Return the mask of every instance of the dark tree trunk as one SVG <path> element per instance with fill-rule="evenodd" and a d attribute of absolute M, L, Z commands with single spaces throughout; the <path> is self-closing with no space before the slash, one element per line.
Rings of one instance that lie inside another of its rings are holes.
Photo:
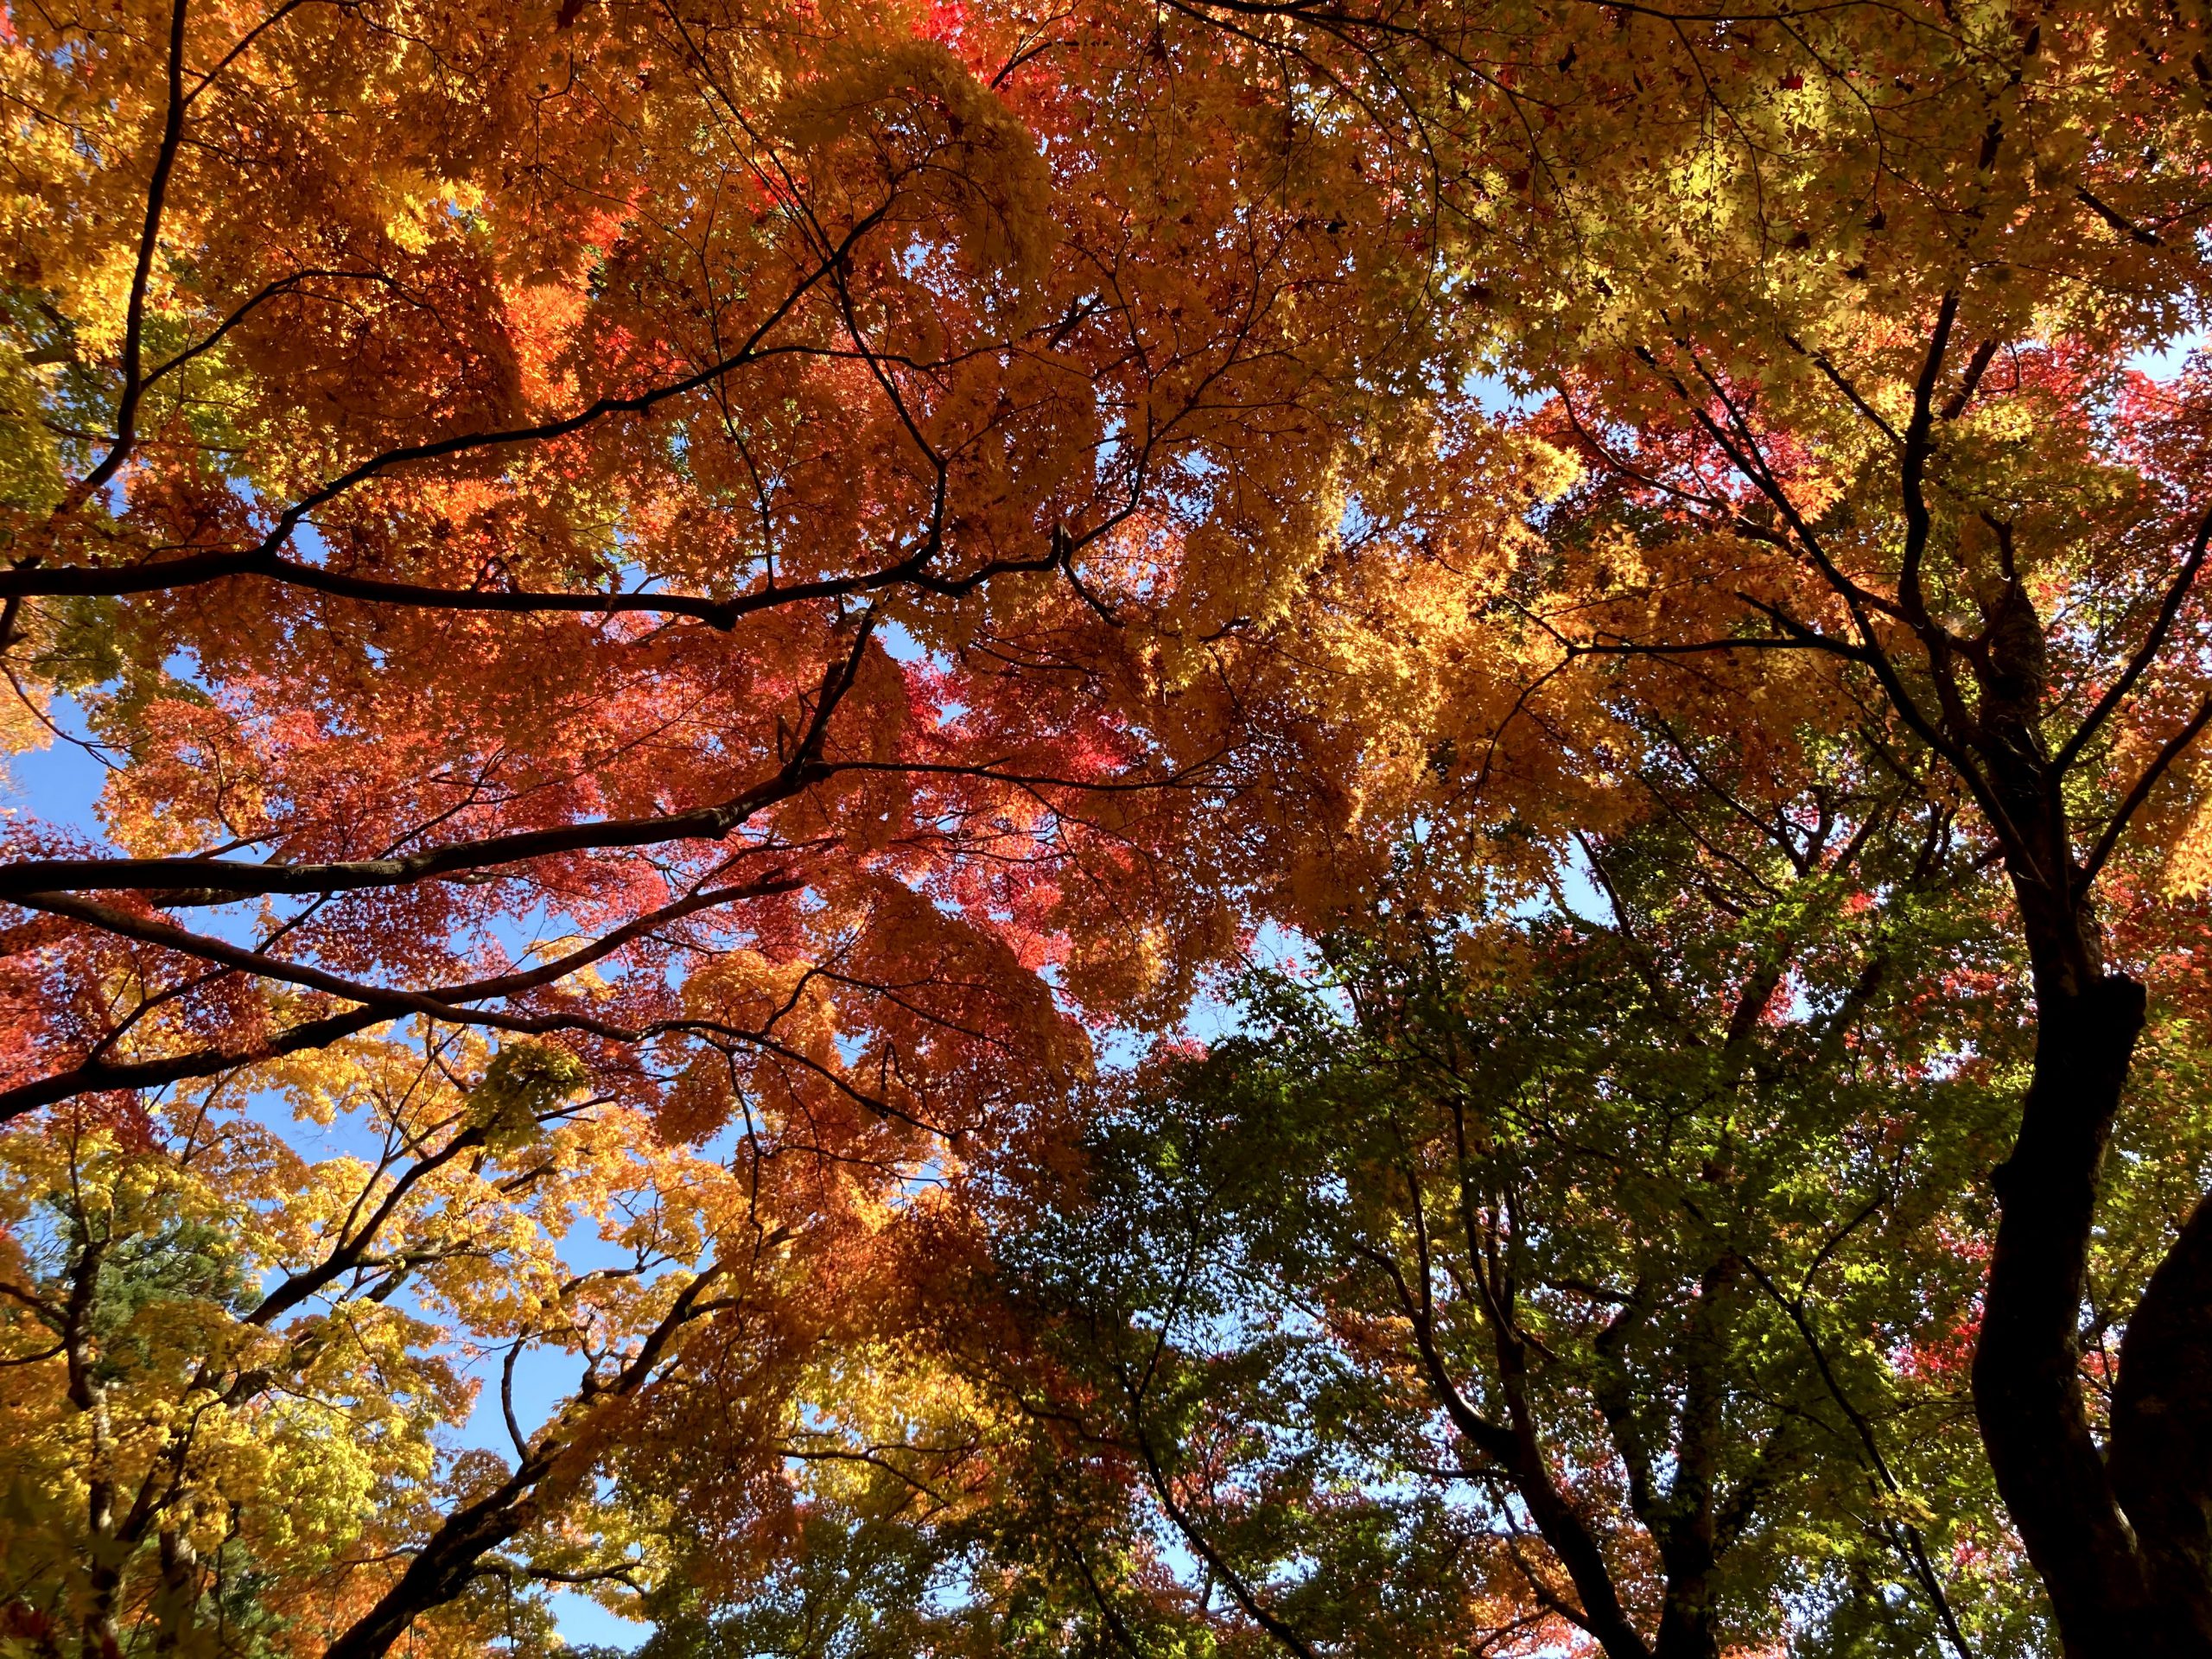
<path fill-rule="evenodd" d="M 2174 1247 L 2155 1273 L 2127 1326 L 2113 1405 L 2107 1468 L 2117 1496 L 2135 1530 L 2150 1592 L 2169 1627 L 2166 1644 L 2176 1652 L 2212 1652 L 2212 1198 L 2199 1202 Z"/>
<path fill-rule="evenodd" d="M 454 1600 L 474 1577 L 485 1556 L 512 1539 L 528 1522 L 529 1491 L 550 1466 L 550 1452 L 541 1449 L 540 1454 L 490 1494 L 452 1515 L 428 1539 L 395 1585 L 325 1649 L 324 1659 L 381 1659 L 418 1616 Z"/>
<path fill-rule="evenodd" d="M 2071 1659 L 2135 1659 L 2167 1651 L 2160 1616 L 2088 1421 L 2079 1376 L 2078 1329 L 2098 1173 L 2145 1011 L 2143 988 L 2121 975 L 2091 978 L 2077 990 L 2039 974 L 2037 1047 L 2016 1149 L 1993 1177 L 2001 1210 L 1972 1378 L 1978 1418 L 1999 1491 L 2051 1599 Z"/>
<path fill-rule="evenodd" d="M 1710 1572 L 1699 1575 L 1696 1583 L 1688 1586 L 1670 1572 L 1664 1604 L 1653 1648 L 1654 1659 L 1718 1659 L 1720 1650 L 1713 1625 L 1706 1582 Z"/>
<path fill-rule="evenodd" d="M 1720 1649 L 1713 1619 L 1713 1582 L 1719 1567 L 1714 1518 L 1715 1482 L 1724 1435 L 1725 1376 L 1736 1313 L 1742 1265 L 1732 1251 L 1706 1268 L 1681 1350 L 1686 1386 L 1677 1440 L 1675 1467 L 1666 1500 L 1658 1511 L 1645 1518 L 1660 1552 L 1665 1579 L 1662 1611 L 1653 1646 L 1654 1659 L 1718 1659 Z M 1764 1007 L 1780 978 L 1778 970 L 1770 982 L 1747 997 L 1738 1009 L 1750 1007 Z"/>
<path fill-rule="evenodd" d="M 2183 1584 L 2192 1555 L 2201 1564 L 2204 1518 L 2198 1504 L 2191 1546 L 2188 1507 L 2207 1482 L 2153 1464 L 2203 1443 L 2209 1384 L 2175 1380 L 2171 1368 L 2200 1351 L 2210 1264 L 2190 1265 L 2212 1249 L 2204 1243 L 2162 1266 L 2144 1305 L 2152 1325 L 2124 1345 L 2118 1406 L 2114 1467 L 2092 1430 L 2080 1376 L 2079 1330 L 2101 1168 L 2145 1015 L 2145 989 L 2129 976 L 2106 971 L 2086 873 L 2076 861 L 2061 771 L 2041 735 L 2047 684 L 2044 625 L 2017 579 L 1990 615 L 1986 655 L 1975 664 L 1981 709 L 1960 738 L 1980 751 L 2004 827 L 2007 863 L 2033 973 L 2037 1021 L 2034 1065 L 2014 1152 L 1992 1177 L 2000 1211 L 1972 1376 L 1977 1416 L 1999 1490 L 2050 1597 L 2069 1659 L 2212 1659 L 2212 1636 L 2188 1608 L 2206 1593 L 2200 1564 L 2195 1586 Z M 2127 1374 L 2147 1357 L 2161 1381 L 2139 1384 Z"/>

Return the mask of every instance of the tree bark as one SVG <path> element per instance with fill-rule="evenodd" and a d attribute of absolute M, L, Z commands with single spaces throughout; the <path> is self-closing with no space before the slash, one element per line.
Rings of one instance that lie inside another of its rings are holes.
<path fill-rule="evenodd" d="M 2107 1468 L 2118 1498 L 2133 1527 L 2151 1593 L 2168 1626 L 2166 1643 L 2175 1652 L 2212 1652 L 2212 1198 L 2199 1202 L 2173 1248 L 2156 1271 L 2127 1326 L 2113 1405 Z"/>
<path fill-rule="evenodd" d="M 2090 1426 L 2079 1376 L 2078 1326 L 2099 1170 L 2145 1014 L 2143 987 L 2124 976 L 2107 975 L 2068 984 L 2056 974 L 2037 975 L 2038 1031 L 2033 1071 L 2015 1151 L 1993 1178 L 2001 1209 L 1972 1377 L 1977 1415 L 1999 1489 L 2050 1594 L 2069 1659 L 2139 1659 L 2172 1650 L 2162 1638 L 2164 1624 Z"/>
<path fill-rule="evenodd" d="M 1713 1618 L 1713 1580 L 1719 1567 L 1714 1513 L 1715 1479 L 1725 1430 L 1723 1378 L 1735 1316 L 1741 1263 L 1731 1251 L 1709 1264 L 1703 1273 L 1681 1350 L 1686 1386 L 1679 1424 L 1675 1471 L 1664 1503 L 1645 1521 L 1659 1549 L 1664 1574 L 1662 1610 L 1653 1646 L 1654 1659 L 1719 1659 L 1720 1647 Z M 1772 995 L 1770 988 L 1758 994 L 1762 1008 Z"/>
<path fill-rule="evenodd" d="M 450 1516 L 425 1542 L 397 1582 L 367 1611 L 325 1649 L 324 1659 L 381 1659 L 418 1615 L 450 1602 L 465 1588 L 485 1556 L 517 1535 L 529 1522 L 528 1495 L 552 1465 L 550 1451 L 541 1451 L 491 1493 Z"/>
<path fill-rule="evenodd" d="M 2075 859 L 2060 766 L 2044 745 L 2040 722 L 2048 689 L 2045 626 L 2017 578 L 1989 615 L 1986 655 L 1975 663 L 1981 711 L 1969 738 L 1980 750 L 2005 827 L 2006 862 L 2032 967 L 2037 1020 L 2033 1070 L 2013 1154 L 1992 1176 L 2000 1213 L 1972 1375 L 1977 1415 L 1998 1488 L 2049 1594 L 2068 1659 L 2212 1659 L 2212 1639 L 2187 1609 L 2205 1590 L 2180 1586 L 2190 1556 L 2186 1492 L 2146 1460 L 2175 1452 L 2197 1432 L 2168 1409 L 2188 1390 L 2158 1362 L 2186 1361 L 2202 1298 L 2190 1255 L 2161 1266 L 2151 1331 L 2124 1344 L 2120 1399 L 2130 1399 L 2128 1452 L 2113 1467 L 2091 1427 L 2080 1376 L 2079 1327 L 2101 1164 L 2145 1016 L 2145 989 L 2134 978 L 2106 970 L 2085 871 Z M 2128 1378 L 2130 1347 L 2160 1379 L 2137 1386 Z M 2159 1541 L 2152 1548 L 2130 1523 L 2140 1512 Z M 2123 1476 L 2134 1500 L 2122 1510 Z"/>

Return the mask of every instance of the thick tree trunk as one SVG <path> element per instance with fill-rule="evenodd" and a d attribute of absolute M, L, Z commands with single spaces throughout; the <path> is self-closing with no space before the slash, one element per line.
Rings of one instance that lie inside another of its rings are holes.
<path fill-rule="evenodd" d="M 2038 975 L 2038 1043 L 2016 1150 L 1993 1177 L 2001 1211 L 1972 1378 L 1978 1418 L 1999 1489 L 2050 1595 L 2069 1659 L 2140 1659 L 2169 1652 L 2161 1615 L 2089 1424 L 2079 1376 L 2078 1326 L 2099 1168 L 2145 1013 L 2143 988 L 2123 976 L 2102 976 L 2070 988 L 2052 975 Z"/>
<path fill-rule="evenodd" d="M 2212 1198 L 2200 1202 L 2148 1286 L 2127 1326 L 2113 1405 L 2107 1468 L 2118 1497 L 2135 1530 L 2149 1589 L 2168 1625 L 2167 1643 L 2175 1651 L 2212 1652 Z"/>
<path fill-rule="evenodd" d="M 1742 1266 L 1732 1250 L 1710 1264 L 1700 1276 L 1699 1292 L 1680 1351 L 1686 1384 L 1677 1439 L 1675 1471 L 1663 1506 L 1645 1518 L 1660 1553 L 1665 1580 L 1662 1613 L 1653 1646 L 1655 1659 L 1718 1659 L 1720 1649 L 1713 1618 L 1713 1582 L 1719 1567 L 1714 1516 L 1715 1485 L 1725 1432 L 1725 1377 L 1738 1305 Z M 1763 1008 L 1774 992 L 1772 984 L 1756 991 L 1756 1006 Z"/>
<path fill-rule="evenodd" d="M 2128 976 L 2106 972 L 2085 872 L 2076 861 L 2062 775 L 2041 734 L 2048 685 L 2044 625 L 2017 579 L 1990 618 L 1986 655 L 1975 663 L 1981 708 L 1960 740 L 1980 751 L 2010 835 L 2006 861 L 2034 973 L 2037 1046 L 2015 1151 L 1993 1178 L 2000 1211 L 1972 1380 L 1978 1418 L 1999 1490 L 2050 1596 L 2069 1659 L 2212 1659 L 2212 1624 L 2207 1621 L 2206 1450 L 2212 1447 L 2212 1382 L 2203 1366 L 2212 1353 L 2212 1224 L 2200 1209 L 2146 1294 L 2125 1342 L 2113 1408 L 2110 1459 L 2092 1431 L 2080 1377 L 2079 1327 L 2101 1166 L 2145 1015 L 2145 988 Z"/>
<path fill-rule="evenodd" d="M 1708 1599 L 1709 1570 L 1688 1586 L 1676 1575 L 1669 1573 L 1664 1605 L 1652 1649 L 1655 1659 L 1718 1659 L 1720 1650 L 1713 1624 Z"/>

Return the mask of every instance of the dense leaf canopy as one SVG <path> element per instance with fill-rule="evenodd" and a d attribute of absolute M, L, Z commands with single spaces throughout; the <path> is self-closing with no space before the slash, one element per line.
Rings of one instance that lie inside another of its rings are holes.
<path fill-rule="evenodd" d="M 0 8 L 0 744 L 16 767 L 0 854 L 0 1643 L 55 1659 L 548 1652 L 585 1595 L 648 1626 L 652 1659 L 901 1655 L 2212 1656 L 2212 21 L 2193 0 L 1660 6 L 1580 0 L 68 0 Z"/>

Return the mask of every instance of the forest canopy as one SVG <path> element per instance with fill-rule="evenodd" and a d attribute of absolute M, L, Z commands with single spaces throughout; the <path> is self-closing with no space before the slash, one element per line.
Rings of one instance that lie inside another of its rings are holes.
<path fill-rule="evenodd" d="M 638 1649 L 649 1659 L 2212 1657 L 2212 14 L 2193 0 L 1848 0 L 1714 7 L 1575 0 L 0 0 L 0 1643 L 8 1659 L 372 1659 Z"/>

